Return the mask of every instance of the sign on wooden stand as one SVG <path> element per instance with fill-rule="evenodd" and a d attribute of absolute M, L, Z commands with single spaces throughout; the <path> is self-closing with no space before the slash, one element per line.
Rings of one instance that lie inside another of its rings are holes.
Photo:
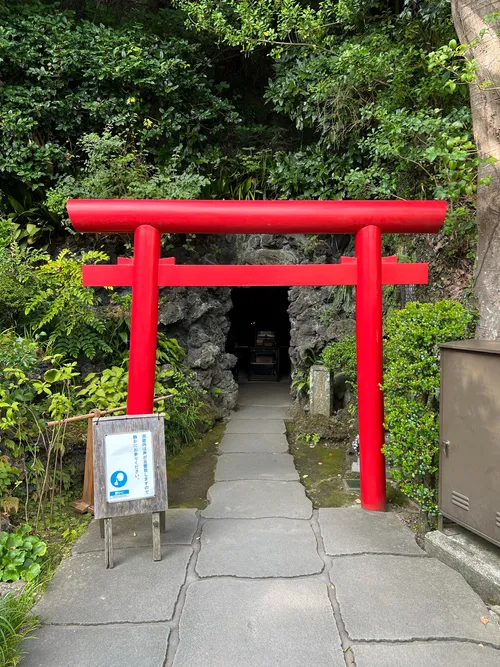
<path fill-rule="evenodd" d="M 160 532 L 165 530 L 165 511 L 168 507 L 164 431 L 164 416 L 159 414 L 151 415 L 132 415 L 93 419 L 94 459 L 94 518 L 104 521 L 105 563 L 107 568 L 113 568 L 112 519 L 121 516 L 152 513 L 153 553 L 153 560 L 161 561 Z"/>

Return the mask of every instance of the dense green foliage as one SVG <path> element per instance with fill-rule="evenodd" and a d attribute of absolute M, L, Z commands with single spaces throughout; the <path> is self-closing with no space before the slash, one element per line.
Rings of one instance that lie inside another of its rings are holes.
<path fill-rule="evenodd" d="M 351 387 L 355 389 L 357 380 L 356 349 L 356 340 L 355 336 L 348 336 L 338 341 L 334 341 L 328 344 L 323 351 L 321 357 L 321 363 L 331 371 L 336 374 L 340 373 L 344 374 Z"/>
<path fill-rule="evenodd" d="M 410 303 L 402 310 L 393 312 L 386 323 L 387 342 L 385 346 L 386 364 L 384 379 L 385 407 L 385 424 L 388 434 L 384 451 L 392 471 L 392 475 L 406 495 L 419 503 L 423 511 L 433 514 L 437 514 L 437 490 L 436 477 L 438 469 L 439 437 L 439 389 L 440 385 L 439 344 L 453 340 L 460 340 L 470 334 L 471 316 L 460 304 L 450 301 L 442 301 L 434 304 Z"/>
<path fill-rule="evenodd" d="M 82 353 L 92 360 L 98 351 L 104 356 L 113 354 L 117 341 L 123 334 L 123 321 L 113 321 L 113 316 L 118 310 L 95 308 L 101 302 L 94 292 L 82 286 L 81 275 L 81 264 L 99 262 L 109 259 L 105 253 L 97 251 L 84 252 L 78 257 L 67 249 L 63 250 L 53 259 L 48 252 L 29 246 L 21 246 L 14 242 L 0 249 L 0 303 L 2 307 L 0 322 L 4 328 L 15 326 L 21 333 L 26 326 L 33 334 L 42 335 L 53 352 L 76 358 Z"/>
<path fill-rule="evenodd" d="M 3 71 L 0 104 L 2 108 L 2 132 L 0 136 L 0 170 L 11 184 L 32 190 L 49 185 L 54 179 L 68 172 L 78 157 L 78 141 L 88 132 L 123 134 L 136 146 L 155 155 L 160 164 L 168 163 L 173 151 L 178 149 L 186 159 L 198 154 L 209 137 L 213 138 L 236 119 L 232 106 L 220 95 L 216 85 L 206 74 L 210 64 L 197 45 L 184 38 L 178 22 L 170 12 L 158 18 L 155 26 L 148 29 L 139 20 L 117 25 L 107 25 L 89 20 L 78 20 L 72 12 L 61 11 L 57 3 L 29 2 L 8 2 L 0 8 L 0 56 Z"/>
<path fill-rule="evenodd" d="M 474 72 L 455 41 L 447 2 L 420 3 L 377 0 L 327 0 L 310 4 L 291 1 L 179 0 L 175 3 L 186 15 L 168 7 L 152 15 L 132 9 L 120 17 L 82 10 L 79 18 L 52 1 L 31 0 L 22 4 L 6 2 L 1 11 L 0 58 L 3 63 L 1 155 L 0 166 L 5 194 L 3 204 L 20 239 L 32 241 L 64 220 L 64 202 L 67 196 L 112 197 L 182 197 L 411 198 L 438 197 L 451 202 L 447 233 L 460 238 L 474 236 L 472 216 L 477 159 L 472 141 L 466 86 Z M 238 50 L 250 51 L 255 70 L 242 65 Z M 229 53 L 234 64 L 222 66 L 217 62 Z M 231 46 L 216 50 L 214 39 Z M 250 87 L 263 92 L 249 98 Z"/>
<path fill-rule="evenodd" d="M 266 0 L 255 2 L 228 0 L 178 0 L 177 5 L 185 9 L 196 28 L 234 46 L 253 52 L 268 48 L 275 61 L 275 73 L 266 90 L 265 97 L 275 110 L 289 118 L 300 134 L 300 145 L 296 149 L 277 152 L 268 168 L 268 189 L 280 197 L 313 198 L 446 198 L 451 204 L 447 230 L 451 235 L 473 235 L 472 212 L 476 187 L 475 177 L 478 162 L 473 143 L 466 83 L 474 77 L 473 66 L 462 57 L 464 50 L 456 44 L 447 2 L 422 3 L 361 0 L 354 2 L 327 0 L 318 3 Z"/>
<path fill-rule="evenodd" d="M 50 211 L 64 218 L 66 202 L 69 198 L 125 198 L 194 199 L 199 197 L 202 187 L 208 183 L 207 179 L 198 174 L 190 168 L 180 172 L 180 156 L 178 151 L 172 155 L 171 163 L 163 167 L 147 164 L 145 153 L 129 145 L 123 135 L 117 137 L 106 130 L 101 136 L 95 133 L 83 136 L 79 142 L 82 152 L 82 161 L 83 165 L 78 177 L 69 175 L 61 179 L 57 185 L 47 192 L 47 205 Z"/>
<path fill-rule="evenodd" d="M 0 579 L 5 582 L 8 581 L 16 581 L 20 579 L 27 581 L 31 581 L 37 577 L 41 570 L 40 561 L 47 551 L 47 546 L 38 536 L 29 534 L 32 530 L 31 526 L 25 524 L 12 533 L 3 532 L 0 536 Z"/>

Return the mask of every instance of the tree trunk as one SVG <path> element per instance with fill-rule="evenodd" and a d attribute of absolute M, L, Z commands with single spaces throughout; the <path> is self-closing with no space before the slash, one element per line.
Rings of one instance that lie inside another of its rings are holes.
<path fill-rule="evenodd" d="M 491 177 L 491 184 L 479 186 L 477 200 L 478 243 L 475 282 L 475 291 L 479 303 L 480 317 L 477 332 L 478 338 L 495 339 L 500 337 L 500 40 L 497 34 L 499 23 L 485 22 L 484 17 L 500 10 L 500 0 L 452 0 L 452 11 L 455 28 L 462 44 L 468 44 L 480 37 L 481 30 L 485 30 L 484 35 L 468 55 L 476 60 L 478 66 L 477 81 L 470 86 L 470 93 L 474 136 L 480 158 L 495 157 L 499 162 L 480 166 L 478 178 Z M 485 82 L 492 82 L 489 87 L 481 89 L 480 85 Z"/>

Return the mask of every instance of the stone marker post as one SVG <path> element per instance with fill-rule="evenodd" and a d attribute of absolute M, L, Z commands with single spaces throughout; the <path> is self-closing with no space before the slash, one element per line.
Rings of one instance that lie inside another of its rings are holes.
<path fill-rule="evenodd" d="M 332 393 L 333 389 L 332 374 L 325 366 L 319 365 L 313 365 L 310 369 L 310 389 L 309 393 L 310 399 L 310 410 L 311 414 L 321 414 L 330 417 L 332 412 Z"/>

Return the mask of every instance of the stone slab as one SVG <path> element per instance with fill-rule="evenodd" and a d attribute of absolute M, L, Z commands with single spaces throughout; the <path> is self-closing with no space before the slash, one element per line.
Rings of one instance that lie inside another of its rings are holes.
<path fill-rule="evenodd" d="M 146 515 L 135 515 L 113 519 L 113 544 L 115 549 L 152 546 L 151 514 Z M 198 525 L 198 520 L 195 509 L 173 509 L 167 510 L 166 519 L 166 532 L 161 534 L 161 544 L 191 544 Z M 85 534 L 77 541 L 72 550 L 73 554 L 104 550 L 104 542 L 100 535 L 99 522 L 94 520 L 89 526 Z"/>
<path fill-rule="evenodd" d="M 229 421 L 226 427 L 226 433 L 231 434 L 285 434 L 285 425 L 283 419 L 267 419 L 263 420 L 247 419 L 241 419 L 239 420 L 233 420 Z"/>
<path fill-rule="evenodd" d="M 335 589 L 345 627 L 352 640 L 390 641 L 435 638 L 469 639 L 475 641 L 500 644 L 500 628 L 484 604 L 460 575 L 435 559 L 384 555 L 367 555 L 334 559 L 330 577 Z M 480 621 L 482 616 L 491 621 L 486 626 Z"/>
<path fill-rule="evenodd" d="M 500 651 L 492 648 L 469 643 L 449 641 L 445 642 L 439 642 L 413 643 L 401 645 L 388 644 L 368 645 L 356 645 L 352 647 L 357 667 L 387 667 L 391 666 L 404 667 L 422 667 L 426 666 L 447 667 L 498 667 L 500 663 Z"/>
<path fill-rule="evenodd" d="M 303 486 L 298 482 L 268 481 L 250 481 L 238 481 L 216 482 L 208 491 L 209 506 L 202 511 L 202 516 L 208 518 L 236 518 L 251 519 L 281 517 L 300 519 L 310 519 L 312 515 L 312 505 L 310 500 L 306 497 Z"/>
<path fill-rule="evenodd" d="M 289 416 L 290 410 L 288 407 L 276 406 L 261 406 L 245 405 L 239 407 L 236 411 L 231 414 L 230 421 L 251 420 L 268 420 L 285 419 Z"/>
<path fill-rule="evenodd" d="M 180 621 L 180 641 L 172 667 L 303 667 L 308 665 L 316 667 L 345 667 L 337 629 L 325 584 L 317 580 L 300 579 L 296 580 L 246 581 L 226 579 L 214 579 L 195 582 L 189 586 L 185 604 Z"/>
<path fill-rule="evenodd" d="M 309 402 L 311 414 L 316 415 L 316 414 L 323 415 L 329 418 L 332 413 L 333 398 L 332 393 L 333 375 L 332 371 L 319 364 L 313 364 L 309 371 Z"/>
<path fill-rule="evenodd" d="M 225 433 L 218 448 L 220 453 L 286 453 L 289 449 L 288 441 L 284 434 L 262 434 L 256 435 L 252 433 L 240 434 L 229 434 Z"/>
<path fill-rule="evenodd" d="M 151 549 L 124 549 L 115 551 L 115 565 L 113 569 L 105 570 L 103 553 L 77 554 L 65 560 L 57 570 L 42 599 L 34 608 L 34 613 L 40 616 L 42 621 L 52 624 L 95 624 L 129 622 L 156 622 L 170 620 L 181 588 L 185 579 L 188 562 L 192 554 L 192 548 L 184 546 L 163 546 L 162 551 L 162 561 L 153 562 Z"/>
<path fill-rule="evenodd" d="M 293 457 L 289 454 L 266 454 L 258 453 L 252 454 L 233 453 L 229 454 L 225 454 L 219 457 L 215 474 L 215 481 L 246 480 L 273 480 L 294 481 L 299 480 L 299 476 L 294 466 Z"/>
<path fill-rule="evenodd" d="M 415 542 L 414 534 L 398 518 L 395 514 L 383 512 L 367 512 L 357 507 L 350 508 L 327 508 L 319 510 L 319 523 L 326 553 L 333 556 L 367 553 L 381 553 L 411 555 L 426 555 Z"/>
<path fill-rule="evenodd" d="M 427 553 L 459 572 L 484 601 L 496 605 L 500 604 L 500 548 L 458 526 L 450 529 L 446 528 L 444 533 L 439 531 L 428 533 L 425 538 L 425 546 Z"/>
<path fill-rule="evenodd" d="M 293 401 L 290 392 L 290 385 L 287 383 L 270 383 L 258 382 L 252 383 L 240 384 L 238 403 L 241 406 L 249 405 L 269 407 L 284 407 L 292 405 Z"/>
<path fill-rule="evenodd" d="M 20 663 L 20 667 L 139 667 L 162 667 L 165 660 L 169 630 L 167 626 L 162 624 L 149 624 L 147 625 L 111 625 L 103 627 L 85 627 L 81 626 L 61 627 L 50 626 L 37 629 L 33 637 L 23 643 L 22 650 L 26 650 L 27 654 Z"/>
<path fill-rule="evenodd" d="M 230 520 L 211 520 L 204 524 L 201 537 L 201 547 L 196 566 L 196 571 L 201 577 L 220 576 L 230 576 L 254 578 L 277 577 L 290 577 L 320 573 L 323 568 L 323 561 L 318 555 L 315 535 L 309 522 L 301 520 L 282 519 Z"/>

